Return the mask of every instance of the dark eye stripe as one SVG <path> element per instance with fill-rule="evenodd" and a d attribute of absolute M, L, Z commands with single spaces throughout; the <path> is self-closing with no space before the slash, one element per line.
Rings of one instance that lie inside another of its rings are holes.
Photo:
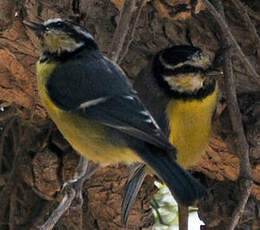
<path fill-rule="evenodd" d="M 177 75 L 179 74 L 196 73 L 204 73 L 204 70 L 202 68 L 189 65 L 184 65 L 182 66 L 177 68 L 173 70 L 165 67 L 163 65 L 161 71 L 162 75 L 167 76 Z"/>
<path fill-rule="evenodd" d="M 65 23 L 61 22 L 53 22 L 55 23 L 51 23 L 46 26 L 46 28 L 53 29 L 64 29 L 68 27 Z"/>

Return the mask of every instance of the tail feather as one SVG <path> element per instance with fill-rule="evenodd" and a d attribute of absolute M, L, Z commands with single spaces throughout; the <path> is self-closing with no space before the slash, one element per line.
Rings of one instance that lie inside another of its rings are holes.
<path fill-rule="evenodd" d="M 204 186 L 197 181 L 191 174 L 180 166 L 170 155 L 165 152 L 160 152 L 163 150 L 156 150 L 151 152 L 146 150 L 142 151 L 140 155 L 145 162 L 154 170 L 155 170 L 159 177 L 163 180 L 170 190 L 177 202 L 182 204 L 188 206 L 192 205 L 195 201 L 207 195 L 207 192 Z"/>
<path fill-rule="evenodd" d="M 122 202 L 121 207 L 121 221 L 123 225 L 126 225 L 128 218 L 129 214 L 134 203 L 136 201 L 137 195 L 142 185 L 144 179 L 146 175 L 145 168 L 145 164 L 141 163 L 138 163 L 133 166 L 131 171 L 127 182 L 125 186 Z"/>

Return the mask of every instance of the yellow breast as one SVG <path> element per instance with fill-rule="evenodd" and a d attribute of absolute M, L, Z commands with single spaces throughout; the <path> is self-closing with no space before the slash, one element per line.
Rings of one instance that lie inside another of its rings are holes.
<path fill-rule="evenodd" d="M 177 161 L 185 168 L 188 168 L 196 163 L 200 159 L 204 152 L 210 137 L 211 129 L 211 121 L 212 117 L 218 98 L 218 87 L 216 87 L 215 91 L 204 99 L 202 100 L 196 100 L 196 99 L 184 101 L 179 99 L 170 101 L 167 107 L 167 116 L 169 121 L 170 131 L 169 141 L 178 149 Z"/>
<path fill-rule="evenodd" d="M 132 163 L 137 161 L 141 161 L 139 157 L 130 149 L 126 147 L 121 147 L 109 142 L 103 126 L 100 124 L 92 120 L 88 120 L 79 116 L 63 110 L 57 107 L 51 100 L 48 94 L 47 90 L 45 86 L 48 78 L 53 70 L 55 69 L 56 65 L 55 63 L 50 64 L 46 63 L 37 63 L 38 87 L 40 96 L 42 100 L 43 104 L 51 118 L 55 123 L 63 135 L 76 151 L 89 159 L 101 164 L 102 165 L 113 164 L 121 162 Z"/>

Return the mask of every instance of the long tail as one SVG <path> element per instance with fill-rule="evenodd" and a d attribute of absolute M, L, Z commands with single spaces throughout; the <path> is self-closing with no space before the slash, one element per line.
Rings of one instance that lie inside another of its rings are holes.
<path fill-rule="evenodd" d="M 138 151 L 140 156 L 158 175 L 165 183 L 167 185 L 177 202 L 183 205 L 188 206 L 192 205 L 196 201 L 207 195 L 207 192 L 204 186 L 201 184 L 187 171 L 180 166 L 173 157 L 166 153 L 161 150 L 156 149 L 151 152 L 143 147 L 142 151 Z M 134 203 L 137 195 L 140 189 L 145 176 L 145 169 L 142 164 L 136 164 L 136 168 L 133 168 L 131 175 L 128 180 L 125 187 L 125 191 L 122 203 L 121 209 L 121 220 L 123 224 L 126 224 L 130 210 Z"/>
<path fill-rule="evenodd" d="M 128 218 L 130 212 L 132 207 L 136 200 L 139 191 L 142 185 L 144 179 L 146 175 L 145 168 L 145 164 L 141 163 L 137 163 L 130 166 L 130 174 L 127 181 L 125 185 L 121 207 L 121 221 L 123 225 L 126 225 Z"/>
<path fill-rule="evenodd" d="M 170 190 L 177 202 L 182 204 L 188 206 L 192 205 L 195 201 L 207 195 L 207 192 L 204 186 L 197 181 L 189 172 L 182 168 L 171 155 L 163 151 L 158 152 L 158 148 L 157 150 L 151 152 L 143 151 L 140 155 L 147 164 L 154 170 L 155 170 L 159 177 L 163 180 Z"/>

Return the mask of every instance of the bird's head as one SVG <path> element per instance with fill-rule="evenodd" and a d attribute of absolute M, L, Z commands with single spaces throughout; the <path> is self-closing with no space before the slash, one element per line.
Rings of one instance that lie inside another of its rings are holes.
<path fill-rule="evenodd" d="M 57 55 L 61 55 L 64 53 L 71 53 L 85 46 L 86 47 L 92 49 L 97 49 L 97 45 L 94 39 L 87 29 L 80 26 L 69 21 L 58 18 L 53 18 L 55 19 L 50 19 L 42 23 L 38 23 L 34 22 L 24 21 L 24 24 L 34 31 L 37 36 L 40 40 L 41 47 L 43 52 L 48 52 L 46 53 Z"/>
<path fill-rule="evenodd" d="M 153 65 L 153 70 L 155 74 L 155 77 L 159 79 L 161 83 L 168 91 L 172 91 L 173 93 L 189 95 L 194 95 L 209 84 L 215 80 L 208 74 L 210 69 L 211 64 L 208 54 L 203 53 L 201 49 L 191 46 L 181 45 L 183 46 L 174 46 L 170 48 L 165 49 L 161 51 L 156 55 Z"/>

